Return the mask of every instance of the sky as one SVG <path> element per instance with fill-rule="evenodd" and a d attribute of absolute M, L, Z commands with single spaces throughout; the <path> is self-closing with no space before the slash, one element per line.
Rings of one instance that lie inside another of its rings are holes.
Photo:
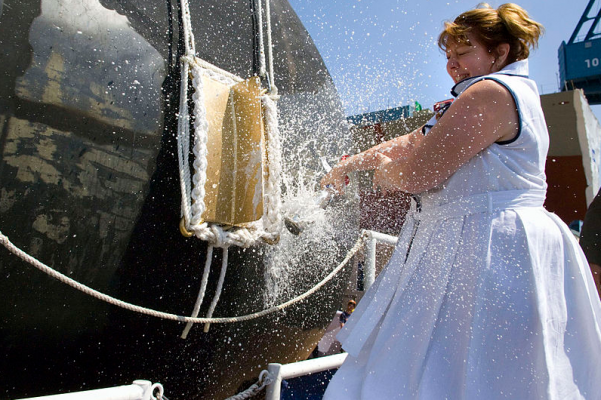
<path fill-rule="evenodd" d="M 461 13 L 478 5 L 478 0 L 288 0 L 314 41 L 336 85 L 346 115 L 352 115 L 410 104 L 417 100 L 424 108 L 431 108 L 434 103 L 451 97 L 449 92 L 453 82 L 446 72 L 446 58 L 437 45 L 437 38 L 446 20 L 451 20 Z M 540 38 L 538 48 L 533 51 L 529 59 L 530 77 L 536 81 L 541 95 L 559 91 L 558 49 L 563 41 L 568 41 L 587 5 L 590 0 L 515 0 L 534 19 L 545 26 L 545 34 Z M 601 121 L 601 106 L 593 106 L 594 113 Z M 508 1 L 487 1 L 494 8 Z M 599 9 L 597 4 L 593 12 Z"/>

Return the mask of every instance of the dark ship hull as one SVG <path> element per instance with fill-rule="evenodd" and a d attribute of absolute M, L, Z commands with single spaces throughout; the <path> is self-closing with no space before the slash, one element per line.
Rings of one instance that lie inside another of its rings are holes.
<path fill-rule="evenodd" d="M 53 268 L 90 287 L 134 304 L 180 315 L 190 315 L 199 287 L 208 244 L 195 238 L 185 238 L 179 233 L 180 207 L 179 180 L 175 138 L 179 83 L 178 59 L 182 52 L 179 2 L 167 0 L 27 0 L 5 4 L 0 0 L 0 189 L 0 230 L 16 245 Z M 212 326 L 208 334 L 195 325 L 186 340 L 179 338 L 185 324 L 132 313 L 92 298 L 50 278 L 0 247 L 0 338 L 4 352 L 0 362 L 0 398 L 21 398 L 127 384 L 138 378 L 162 383 L 171 399 L 221 399 L 248 387 L 269 362 L 290 362 L 308 357 L 334 312 L 346 285 L 344 277 L 336 279 L 306 301 L 285 311 L 247 322 Z M 271 4 L 276 78 L 279 91 L 280 128 L 284 136 L 283 156 L 289 177 L 310 165 L 318 169 L 317 155 L 335 156 L 348 142 L 348 134 L 339 123 L 343 117 L 331 79 L 314 45 L 286 0 L 277 0 Z M 309 235 L 293 238 L 285 236 L 276 249 L 267 245 L 246 249 L 230 247 L 228 273 L 215 316 L 241 315 L 263 309 L 269 301 L 277 303 L 309 289 L 338 263 L 348 249 L 356 216 L 346 211 L 330 216 L 330 232 L 345 232 L 326 241 Z M 190 5 L 197 52 L 200 57 L 244 78 L 255 74 L 253 24 L 248 2 L 208 0 Z M 291 254 L 298 271 L 288 270 L 291 286 L 266 300 L 269 287 L 268 269 L 278 262 L 277 252 Z M 219 269 L 212 270 L 206 293 L 214 293 Z M 216 249 L 212 265 L 219 266 L 222 253 Z M 312 152 L 303 151 L 310 141 Z M 304 175 L 288 181 L 309 179 Z"/>

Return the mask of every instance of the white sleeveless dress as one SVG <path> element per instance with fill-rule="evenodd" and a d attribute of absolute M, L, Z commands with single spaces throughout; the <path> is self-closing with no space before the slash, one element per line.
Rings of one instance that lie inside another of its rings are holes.
<path fill-rule="evenodd" d="M 480 79 L 495 79 L 512 93 L 519 110 L 520 132 L 514 140 L 491 145 L 462 166 L 440 187 L 421 194 L 421 211 L 413 210 L 408 214 L 391 261 L 364 297 L 338 337 L 349 356 L 328 386 L 324 399 L 372 399 L 381 400 L 404 399 L 438 400 L 481 399 L 601 399 L 601 306 L 585 256 L 568 228 L 559 218 L 542 207 L 546 191 L 544 169 L 549 139 L 536 85 L 528 78 L 528 61 L 519 61 L 499 72 L 458 84 L 454 90 L 461 91 Z"/>

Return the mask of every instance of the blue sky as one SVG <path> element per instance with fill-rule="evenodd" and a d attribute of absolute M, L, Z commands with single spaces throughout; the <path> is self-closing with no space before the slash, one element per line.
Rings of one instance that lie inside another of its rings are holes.
<path fill-rule="evenodd" d="M 434 102 L 451 97 L 449 92 L 453 82 L 445 71 L 446 59 L 435 43 L 445 20 L 452 20 L 462 12 L 475 7 L 480 2 L 469 0 L 289 0 L 316 44 L 334 80 L 347 115 L 356 114 L 409 104 L 416 100 L 429 109 Z M 530 58 L 530 75 L 537 83 L 541 94 L 558 92 L 559 72 L 557 52 L 562 41 L 568 41 L 589 0 L 524 0 L 515 2 L 529 12 L 530 16 L 545 26 L 546 31 Z M 491 6 L 496 7 L 508 1 L 488 1 Z M 601 106 L 593 106 L 595 113 L 599 119 Z"/>

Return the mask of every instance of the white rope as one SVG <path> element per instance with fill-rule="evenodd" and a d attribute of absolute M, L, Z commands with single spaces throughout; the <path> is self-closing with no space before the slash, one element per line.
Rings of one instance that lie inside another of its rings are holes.
<path fill-rule="evenodd" d="M 259 376 L 258 382 L 252 385 L 246 390 L 235 395 L 227 398 L 226 400 L 243 400 L 248 399 L 256 395 L 267 386 L 273 383 L 276 379 L 266 370 L 262 370 Z"/>
<path fill-rule="evenodd" d="M 266 0 L 266 18 L 267 40 L 268 55 L 269 77 L 270 87 L 271 91 L 270 94 L 277 97 L 278 91 L 277 87 L 275 84 L 275 78 L 273 62 L 274 58 L 273 53 L 272 32 L 271 21 L 270 0 Z"/>
<path fill-rule="evenodd" d="M 186 55 L 191 56 L 195 55 L 195 40 L 192 31 L 191 18 L 189 4 L 188 0 L 181 0 L 182 19 L 183 25 L 184 41 L 186 49 Z"/>
<path fill-rule="evenodd" d="M 228 261 L 228 249 L 227 247 L 223 249 L 222 266 L 216 290 L 216 293 L 211 304 L 207 313 L 206 318 L 211 318 L 218 302 L 221 294 L 226 273 Z M 206 333 L 209 331 L 210 323 L 206 323 L 204 327 L 204 332 Z"/>
<path fill-rule="evenodd" d="M 272 97 L 262 95 L 261 102 L 264 114 L 265 128 L 263 170 L 263 204 L 264 214 L 260 221 L 225 231 L 221 226 L 204 222 L 202 216 L 205 210 L 205 187 L 207 180 L 207 146 L 209 127 L 206 112 L 203 83 L 204 76 L 228 86 L 234 85 L 242 79 L 195 56 L 195 43 L 192 31 L 191 18 L 188 0 L 181 0 L 184 37 L 186 49 L 185 54 L 181 59 L 181 79 L 177 142 L 181 197 L 181 214 L 186 235 L 193 235 L 209 243 L 201 285 L 192 314 L 181 336 L 184 340 L 192 327 L 192 320 L 196 320 L 205 295 L 214 246 L 224 248 L 221 272 L 216 293 L 209 309 L 206 320 L 210 320 L 220 296 L 227 267 L 228 249 L 230 245 L 249 247 L 263 241 L 276 243 L 282 230 L 281 204 L 281 149 L 279 133 L 277 109 L 274 99 L 277 99 L 277 89 L 274 84 L 270 10 L 269 0 L 266 0 L 267 30 L 269 53 L 269 83 Z M 262 0 L 254 0 L 257 22 L 260 53 L 260 76 L 266 78 L 265 48 L 263 39 Z M 194 117 L 193 174 L 189 168 L 190 136 L 190 118 L 188 104 L 188 80 L 191 76 L 193 87 Z M 204 330 L 208 331 L 210 323 L 206 323 Z"/>
<path fill-rule="evenodd" d="M 255 313 L 234 317 L 206 318 L 195 318 L 177 315 L 158 311 L 135 305 L 119 300 L 88 287 L 72 279 L 44 264 L 17 247 L 0 231 L 0 243 L 8 250 L 12 253 L 36 268 L 54 278 L 80 291 L 98 299 L 119 307 L 142 314 L 173 321 L 199 323 L 203 324 L 208 323 L 231 323 L 255 319 L 284 309 L 291 305 L 303 300 L 317 291 L 333 278 L 337 273 L 341 271 L 363 244 L 365 235 L 361 235 L 353 247 L 347 254 L 344 260 L 318 284 L 306 292 L 286 302 Z"/>
<path fill-rule="evenodd" d="M 213 79 L 221 82 L 227 85 L 231 85 L 235 83 L 239 83 L 245 80 L 238 76 L 220 68 L 204 60 L 197 57 L 187 60 L 190 62 L 197 65 L 202 68 L 206 70 L 206 74 L 210 76 Z"/>
<path fill-rule="evenodd" d="M 268 94 L 261 97 L 265 118 L 265 126 L 266 134 L 265 143 L 267 155 L 263 169 L 263 189 L 264 215 L 259 222 L 251 223 L 244 227 L 238 227 L 225 231 L 217 224 L 209 224 L 202 221 L 202 215 L 205 210 L 204 202 L 207 164 L 206 157 L 209 125 L 206 116 L 202 78 L 208 72 L 197 63 L 193 62 L 191 71 L 193 85 L 195 89 L 193 99 L 195 103 L 194 142 L 193 152 L 194 156 L 192 182 L 190 182 L 190 174 L 187 155 L 189 146 L 189 120 L 186 95 L 182 92 L 181 102 L 187 105 L 180 107 L 178 140 L 181 140 L 178 146 L 180 166 L 180 179 L 187 181 L 182 184 L 182 213 L 185 219 L 185 228 L 197 237 L 210 243 L 215 246 L 224 248 L 233 245 L 249 247 L 261 242 L 277 240 L 282 230 L 281 205 L 281 147 L 276 103 Z M 181 60 L 185 64 L 190 64 L 190 59 L 186 57 Z"/>
<path fill-rule="evenodd" d="M 180 187 L 182 194 L 182 209 L 181 213 L 186 231 L 215 246 L 225 248 L 231 245 L 249 247 L 265 241 L 272 243 L 277 242 L 283 226 L 281 215 L 281 148 L 279 134 L 277 107 L 274 100 L 277 96 L 262 96 L 262 104 L 265 117 L 265 126 L 266 134 L 264 151 L 267 155 L 264 160 L 263 169 L 263 195 L 264 215 L 260 221 L 247 224 L 246 226 L 225 230 L 220 225 L 203 222 L 202 215 L 206 208 L 204 203 L 207 165 L 207 145 L 209 126 L 207 119 L 203 86 L 203 75 L 229 86 L 242 81 L 242 79 L 205 61 L 193 56 L 194 47 L 187 45 L 186 56 L 181 58 L 182 68 L 180 98 L 180 108 L 178 118 L 178 158 L 180 173 Z M 190 119 L 188 105 L 188 75 L 192 75 L 194 110 L 194 141 L 192 152 L 194 156 L 193 164 L 194 172 L 190 171 L 189 163 L 190 133 Z M 192 40 L 189 6 L 186 0 L 182 0 L 184 20 L 185 41 Z M 264 48 L 262 37 L 262 17 L 261 0 L 256 0 L 260 31 L 262 60 L 261 65 L 265 69 Z M 268 31 L 268 43 L 271 43 L 271 20 L 269 15 L 267 19 Z M 267 4 L 267 14 L 271 13 Z"/>
<path fill-rule="evenodd" d="M 194 318 L 198 316 L 201 305 L 205 294 L 212 260 L 213 250 L 213 246 L 209 244 L 207 251 L 201 285 L 193 311 L 191 315 Z M 193 322 L 188 322 L 182 333 L 181 338 L 186 339 L 189 332 L 193 325 Z"/>
<path fill-rule="evenodd" d="M 178 119 L 178 134 L 177 138 L 178 146 L 178 157 L 180 177 L 180 185 L 182 196 L 182 200 L 181 204 L 183 217 L 187 224 L 191 217 L 190 202 L 189 200 L 191 195 L 189 161 L 190 136 L 189 123 L 188 100 L 187 102 L 189 63 L 182 63 L 181 72 L 180 101 Z"/>
<path fill-rule="evenodd" d="M 265 214 L 263 218 L 264 229 L 265 233 L 263 235 L 268 237 L 271 240 L 276 240 L 280 233 L 282 228 L 281 203 L 281 175 L 282 173 L 281 146 L 278 119 L 277 107 L 275 102 L 269 95 L 265 95 L 261 98 L 265 114 L 266 138 L 267 155 L 268 159 L 266 163 L 269 167 L 264 169 L 263 181 L 265 185 L 263 189 L 265 194 L 264 198 Z"/>
<path fill-rule="evenodd" d="M 194 144 L 193 149 L 194 159 L 193 163 L 194 171 L 192 178 L 193 187 L 191 193 L 192 200 L 191 213 L 190 227 L 201 224 L 202 219 L 202 215 L 205 210 L 205 202 L 204 204 L 207 164 L 207 145 L 209 125 L 207 120 L 204 93 L 202 79 L 202 71 L 199 66 L 193 65 L 192 69 L 194 92 L 193 96 L 195 117 L 194 124 Z"/>
<path fill-rule="evenodd" d="M 255 7 L 255 13 L 256 15 L 258 28 L 256 33 L 258 37 L 259 45 L 259 76 L 264 78 L 266 75 L 266 71 L 265 50 L 263 34 L 262 6 L 262 0 L 254 0 Z"/>

